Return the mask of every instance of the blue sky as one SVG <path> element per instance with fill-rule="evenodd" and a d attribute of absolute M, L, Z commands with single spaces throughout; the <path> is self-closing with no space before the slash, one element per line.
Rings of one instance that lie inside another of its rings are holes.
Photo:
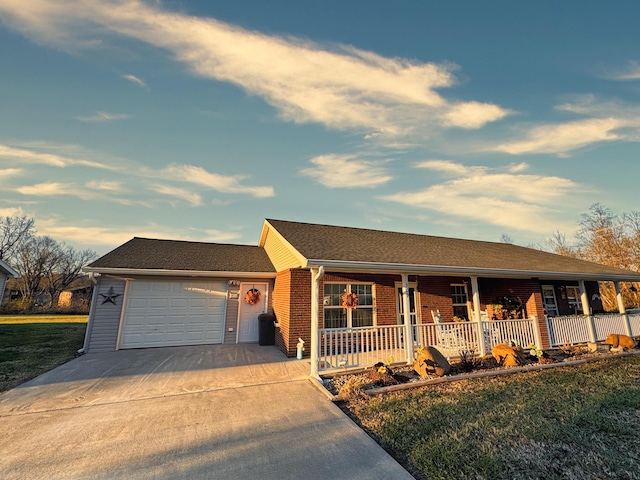
<path fill-rule="evenodd" d="M 0 215 L 34 216 L 39 233 L 103 254 L 134 236 L 256 244 L 264 217 L 496 241 L 505 233 L 520 245 L 538 245 L 558 230 L 571 236 L 590 205 L 599 201 L 618 213 L 639 209 L 640 71 L 640 6 L 637 2 L 383 1 L 255 1 L 213 2 L 183 1 L 0 0 Z"/>

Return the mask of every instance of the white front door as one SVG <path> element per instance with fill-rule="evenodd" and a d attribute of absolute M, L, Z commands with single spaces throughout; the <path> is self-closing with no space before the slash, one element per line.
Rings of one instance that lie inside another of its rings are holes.
<path fill-rule="evenodd" d="M 544 309 L 547 317 L 554 317 L 558 315 L 558 309 L 556 299 L 554 285 L 542 285 L 542 290 Z"/>
<path fill-rule="evenodd" d="M 417 283 L 413 282 L 409 284 L 409 313 L 412 325 L 419 323 L 419 320 L 416 306 L 418 305 L 418 298 Z M 396 281 L 397 300 L 396 304 L 397 308 L 397 324 L 404 324 L 404 305 L 402 295 L 402 286 Z"/>
<path fill-rule="evenodd" d="M 238 318 L 238 334 L 237 343 L 243 343 L 258 342 L 259 338 L 258 331 L 258 316 L 267 311 L 268 283 L 255 283 L 240 283 L 240 292 Z M 248 293 L 253 290 L 258 292 L 258 301 L 254 304 L 248 303 L 246 299 Z"/>

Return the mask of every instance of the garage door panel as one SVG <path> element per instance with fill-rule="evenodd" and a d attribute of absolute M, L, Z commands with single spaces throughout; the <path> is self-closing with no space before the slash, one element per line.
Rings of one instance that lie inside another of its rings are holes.
<path fill-rule="evenodd" d="M 127 299 L 121 336 L 120 348 L 136 348 L 154 346 L 164 346 L 212 343 L 222 343 L 224 336 L 224 320 L 226 308 L 226 282 L 185 282 L 135 281 L 130 283 L 127 293 Z"/>

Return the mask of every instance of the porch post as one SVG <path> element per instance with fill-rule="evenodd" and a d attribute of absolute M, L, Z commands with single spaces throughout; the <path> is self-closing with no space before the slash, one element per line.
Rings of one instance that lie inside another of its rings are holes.
<path fill-rule="evenodd" d="M 483 357 L 486 353 L 486 347 L 484 339 L 484 332 L 481 320 L 479 288 L 478 283 L 478 276 L 471 276 L 472 296 L 473 301 L 474 317 L 473 321 L 477 324 L 478 337 L 478 341 L 479 355 Z"/>
<path fill-rule="evenodd" d="M 626 313 L 626 310 L 621 292 L 619 282 L 614 282 L 614 284 L 619 312 L 623 317 L 626 333 L 628 336 L 632 336 L 631 328 L 628 316 Z"/>
<path fill-rule="evenodd" d="M 403 316 L 403 320 L 405 341 L 405 348 L 406 360 L 409 365 L 413 363 L 413 335 L 410 314 L 409 284 L 407 273 L 401 273 L 402 287 Z"/>
<path fill-rule="evenodd" d="M 583 312 L 587 316 L 588 322 L 589 331 L 591 342 L 597 342 L 594 321 L 591 311 L 584 281 L 580 279 L 579 284 L 581 295 L 581 300 Z"/>
<path fill-rule="evenodd" d="M 310 357 L 311 363 L 310 372 L 310 376 L 315 379 L 320 380 L 320 377 L 318 373 L 319 353 L 319 298 L 319 281 L 324 274 L 324 267 L 320 266 L 319 268 L 311 268 L 311 274 L 312 278 L 311 287 L 311 334 Z"/>

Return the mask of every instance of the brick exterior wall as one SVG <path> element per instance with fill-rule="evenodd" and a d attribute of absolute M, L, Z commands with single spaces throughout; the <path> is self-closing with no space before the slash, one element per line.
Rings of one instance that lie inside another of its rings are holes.
<path fill-rule="evenodd" d="M 309 357 L 311 330 L 310 326 L 311 304 L 311 274 L 309 270 L 301 269 L 289 269 L 277 274 L 273 291 L 273 309 L 280 326 L 276 333 L 276 344 L 286 354 L 291 357 L 295 356 L 298 338 L 303 338 L 307 347 L 304 355 Z M 323 300 L 324 282 L 357 283 L 374 283 L 374 318 L 377 325 L 394 325 L 398 324 L 397 309 L 397 287 L 401 281 L 400 275 L 384 274 L 351 274 L 327 272 L 321 280 L 319 287 L 319 324 L 322 329 L 323 322 Z M 527 317 L 537 316 L 543 349 L 549 347 L 549 338 L 546 326 L 540 281 L 531 279 L 498 279 L 480 278 L 478 282 L 480 294 L 481 310 L 485 310 L 497 297 L 507 295 L 518 297 L 524 303 Z M 417 284 L 418 297 L 416 306 L 421 323 L 429 323 L 433 321 L 431 312 L 438 310 L 445 321 L 453 321 L 453 309 L 451 295 L 451 284 L 467 284 L 468 301 L 472 302 L 471 280 L 467 277 L 455 277 L 415 276 L 411 275 L 408 282 Z M 592 295 L 599 292 L 597 282 L 586 282 L 590 300 Z M 554 282 L 542 282 L 547 285 Z"/>

